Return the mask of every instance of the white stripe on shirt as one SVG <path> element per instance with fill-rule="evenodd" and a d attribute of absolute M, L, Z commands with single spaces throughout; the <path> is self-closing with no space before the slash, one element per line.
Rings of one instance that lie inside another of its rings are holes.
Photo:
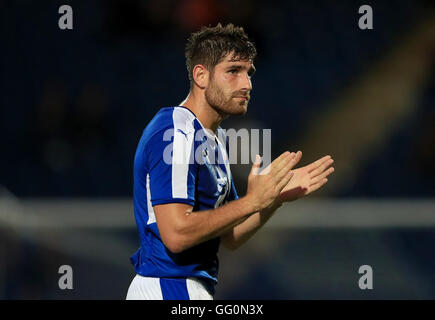
<path fill-rule="evenodd" d="M 194 116 L 187 110 L 180 108 L 174 108 L 173 114 L 174 132 L 173 148 L 172 167 L 172 198 L 182 198 L 187 199 L 188 197 L 187 183 L 190 157 L 193 150 L 194 134 L 194 128 L 193 124 Z"/>

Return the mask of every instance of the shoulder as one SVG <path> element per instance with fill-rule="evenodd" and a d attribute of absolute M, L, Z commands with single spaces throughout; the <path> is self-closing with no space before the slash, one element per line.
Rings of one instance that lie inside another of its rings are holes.
<path fill-rule="evenodd" d="M 172 117 L 174 128 L 178 129 L 182 129 L 191 131 L 195 130 L 195 123 L 196 118 L 194 114 L 188 109 L 184 107 L 179 106 L 173 108 L 173 112 Z"/>
<path fill-rule="evenodd" d="M 194 122 L 196 118 L 193 113 L 186 108 L 180 107 L 165 107 L 160 109 L 146 127 L 143 132 L 141 140 L 142 140 L 142 143 L 146 143 L 157 136 L 161 136 L 165 135 L 170 135 L 179 129 L 184 132 L 188 131 L 192 131 L 195 129 Z"/>

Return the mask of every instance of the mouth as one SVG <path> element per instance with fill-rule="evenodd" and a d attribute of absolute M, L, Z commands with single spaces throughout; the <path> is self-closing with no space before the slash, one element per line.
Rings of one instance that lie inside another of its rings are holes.
<path fill-rule="evenodd" d="M 235 98 L 244 100 L 248 101 L 250 99 L 246 96 L 236 96 Z"/>

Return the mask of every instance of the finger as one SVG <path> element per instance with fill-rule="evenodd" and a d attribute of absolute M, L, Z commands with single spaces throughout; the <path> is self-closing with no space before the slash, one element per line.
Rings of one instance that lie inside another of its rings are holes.
<path fill-rule="evenodd" d="M 280 170 L 273 173 L 273 177 L 275 185 L 277 185 L 281 180 L 285 178 L 287 174 L 291 171 L 290 165 L 290 161 L 292 160 L 288 160 L 288 161 L 284 163 Z"/>
<path fill-rule="evenodd" d="M 291 169 L 301 160 L 302 156 L 302 152 L 300 151 L 298 151 L 295 155 L 293 159 L 290 162 L 290 167 Z"/>
<path fill-rule="evenodd" d="M 322 160 L 320 161 L 316 161 L 317 165 L 310 171 L 312 172 L 317 169 L 319 174 L 321 172 L 321 168 L 327 164 L 334 161 L 331 157 L 330 157 L 327 156 L 319 160 Z"/>
<path fill-rule="evenodd" d="M 275 177 L 276 176 L 278 180 L 282 179 L 300 160 L 302 156 L 302 152 L 298 151 L 297 153 L 293 153 L 293 151 L 290 155 L 290 161 L 284 163 L 284 164 L 279 171 L 275 173 Z"/>
<path fill-rule="evenodd" d="M 317 183 L 328 176 L 335 171 L 334 167 L 332 167 L 328 169 L 321 174 L 315 177 L 310 180 L 310 185 L 316 184 Z"/>
<path fill-rule="evenodd" d="M 291 170 L 300 160 L 302 156 L 302 152 L 300 151 L 296 152 L 298 153 L 291 153 L 292 156 L 293 154 L 293 158 L 289 161 L 287 165 L 283 166 L 280 171 L 275 174 L 276 179 L 277 183 L 280 183 L 281 179 L 285 179 L 287 174 L 291 171 Z"/>
<path fill-rule="evenodd" d="M 302 152 L 300 151 L 295 152 L 297 153 L 293 153 L 293 152 L 290 154 L 291 158 L 289 163 L 280 169 L 281 170 L 286 170 L 284 171 L 290 170 L 300 161 L 302 157 Z"/>
<path fill-rule="evenodd" d="M 325 178 L 323 179 L 314 185 L 309 187 L 309 193 L 313 192 L 317 190 L 329 181 L 327 180 L 329 179 Z"/>
<path fill-rule="evenodd" d="M 282 178 L 278 183 L 276 187 L 278 188 L 278 189 L 280 193 L 283 189 L 289 182 L 293 176 L 293 171 L 288 171 L 286 175 L 282 177 Z"/>
<path fill-rule="evenodd" d="M 270 173 L 275 176 L 288 166 L 289 162 L 293 159 L 295 155 L 294 152 L 290 152 L 286 151 L 288 152 L 285 152 L 272 162 L 271 165 Z"/>
<path fill-rule="evenodd" d="M 287 177 L 285 175 L 290 170 L 300 161 L 302 157 L 302 153 L 301 151 L 297 151 L 292 158 L 289 163 L 287 167 L 286 165 L 280 172 L 279 177 L 283 176 L 283 177 Z M 294 174 L 290 175 L 293 176 L 293 175 Z M 282 174 L 284 173 L 284 175 Z M 288 181 L 290 181 L 289 179 Z"/>
<path fill-rule="evenodd" d="M 262 170 L 260 174 L 267 174 L 271 173 L 272 169 L 275 170 L 276 170 L 276 167 L 280 162 L 281 161 L 290 155 L 290 152 L 287 151 L 283 153 L 273 161 L 265 168 Z"/>
<path fill-rule="evenodd" d="M 314 177 L 315 177 L 323 173 L 328 167 L 334 163 L 334 161 L 333 159 L 329 159 L 329 160 L 324 161 L 318 168 L 310 172 L 309 174 L 311 178 Z"/>
<path fill-rule="evenodd" d="M 257 154 L 254 162 L 252 166 L 250 174 L 253 175 L 257 175 L 259 172 L 260 167 L 261 163 L 261 157 Z"/>
<path fill-rule="evenodd" d="M 308 172 L 312 172 L 311 171 L 316 169 L 326 161 L 332 158 L 330 157 L 332 156 L 328 155 L 317 160 L 311 164 L 309 166 Z"/>

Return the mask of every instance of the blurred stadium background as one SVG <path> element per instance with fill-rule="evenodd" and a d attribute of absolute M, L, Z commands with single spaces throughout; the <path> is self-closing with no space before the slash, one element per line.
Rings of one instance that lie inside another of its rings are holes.
<path fill-rule="evenodd" d="M 236 252 L 220 251 L 220 276 L 216 299 L 435 299 L 435 11 L 431 1 L 246 1 L 188 0 L 101 1 L 1 1 L 2 42 L 0 132 L 2 139 L 0 163 L 0 299 L 124 299 L 134 273 L 128 259 L 138 247 L 132 204 L 132 164 L 136 145 L 144 127 L 161 106 L 178 105 L 187 95 L 188 83 L 184 57 L 184 45 L 189 33 L 204 25 L 230 22 L 244 26 L 259 51 L 249 111 L 245 117 L 224 120 L 223 128 L 272 128 L 273 151 L 274 157 L 287 149 L 304 151 L 302 164 L 306 164 L 325 154 L 334 155 L 336 170 L 326 188 L 314 196 L 285 206 L 252 240 Z M 58 7 L 69 3 L 74 11 L 74 30 L 63 31 L 58 28 Z M 66 263 L 74 269 L 74 290 L 60 290 L 58 268 Z M 358 268 L 366 263 L 374 269 L 374 290 L 360 290 Z M 374 30 L 360 30 L 358 8 L 364 4 L 373 6 Z M 232 169 L 239 194 L 244 194 L 250 165 L 234 165 Z"/>

